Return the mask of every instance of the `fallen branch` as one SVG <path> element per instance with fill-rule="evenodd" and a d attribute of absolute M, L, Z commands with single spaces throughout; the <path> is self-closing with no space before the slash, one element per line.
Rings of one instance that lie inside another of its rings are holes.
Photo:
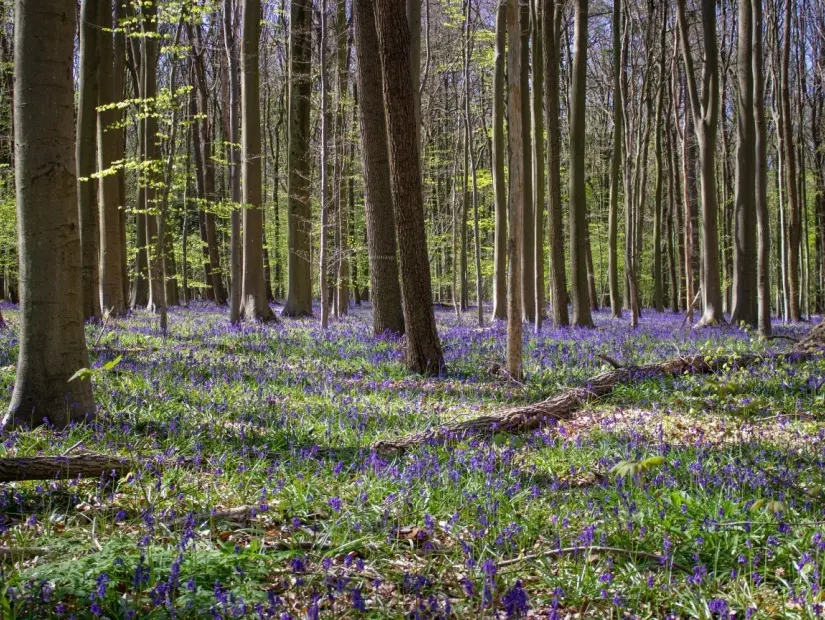
<path fill-rule="evenodd" d="M 519 433 L 534 429 L 550 420 L 566 420 L 589 403 L 608 394 L 617 386 L 652 378 L 691 374 L 710 374 L 732 365 L 742 367 L 766 361 L 790 358 L 796 361 L 810 358 L 814 352 L 768 356 L 750 355 L 710 358 L 703 355 L 681 356 L 656 364 L 623 367 L 602 373 L 589 379 L 582 387 L 572 388 L 541 402 L 511 408 L 466 420 L 443 425 L 399 438 L 375 442 L 371 447 L 380 452 L 398 452 L 425 443 L 457 440 L 469 434 L 501 432 L 508 433 Z"/>
<path fill-rule="evenodd" d="M 586 547 L 570 547 L 551 549 L 540 553 L 525 555 L 498 562 L 496 567 L 500 569 L 526 561 L 563 555 L 585 553 L 602 553 L 623 555 L 649 559 L 685 572 L 691 572 L 690 568 L 671 560 L 661 555 L 649 552 L 614 547 L 598 546 L 588 546 Z"/>
<path fill-rule="evenodd" d="M 39 480 L 84 477 L 82 478 L 96 477 L 113 472 L 117 475 L 121 475 L 132 469 L 132 464 L 128 459 L 101 454 L 89 453 L 76 456 L 45 456 L 6 458 L 0 459 L 0 482 L 7 482 L 29 480 Z"/>

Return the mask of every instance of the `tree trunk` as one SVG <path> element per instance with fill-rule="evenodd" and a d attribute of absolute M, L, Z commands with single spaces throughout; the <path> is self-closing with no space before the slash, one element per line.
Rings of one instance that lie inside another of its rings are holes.
<path fill-rule="evenodd" d="M 386 124 L 383 99 L 383 88 L 380 64 L 374 61 L 378 56 L 378 42 L 371 0 L 353 0 L 354 41 L 358 62 L 357 82 L 360 101 L 358 109 L 364 182 L 364 195 L 371 296 L 373 310 L 373 331 L 377 336 L 387 331 L 399 335 L 404 333 L 404 320 L 399 279 L 393 205 L 387 145 Z"/>
<path fill-rule="evenodd" d="M 758 323 L 757 272 L 755 180 L 755 139 L 753 55 L 753 21 L 751 0 L 739 0 L 738 11 L 737 73 L 738 79 L 737 106 L 737 147 L 735 191 L 735 223 L 733 269 L 732 307 L 731 321 L 735 324 L 742 322 L 755 328 Z"/>
<path fill-rule="evenodd" d="M 77 137 L 76 150 L 78 186 L 77 190 L 82 254 L 82 288 L 84 319 L 100 320 L 101 316 L 99 285 L 99 260 L 100 230 L 97 200 L 97 179 L 92 177 L 96 171 L 96 143 L 97 109 L 99 92 L 99 69 L 101 62 L 99 50 L 100 26 L 99 21 L 100 15 L 99 0 L 83 0 L 80 9 L 80 56 L 77 122 Z"/>
<path fill-rule="evenodd" d="M 524 210 L 522 224 L 522 276 L 521 280 L 522 300 L 522 310 L 524 321 L 531 323 L 535 322 L 535 241 L 536 237 L 533 194 L 533 135 L 531 118 L 530 41 L 530 12 L 529 1 L 520 3 L 521 54 L 522 124 L 524 159 L 523 189 L 524 195 Z"/>
<path fill-rule="evenodd" d="M 544 89 L 544 62 L 542 24 L 540 0 L 530 0 L 531 13 L 533 50 L 533 85 L 531 105 L 533 129 L 532 152 L 534 239 L 534 287 L 535 298 L 534 325 L 537 332 L 541 330 L 545 312 L 545 291 L 544 250 L 545 172 L 544 118 L 543 111 Z"/>
<path fill-rule="evenodd" d="M 259 70 L 259 47 L 261 12 L 261 0 L 245 0 L 244 5 L 241 40 L 243 51 L 241 55 L 241 94 L 243 177 L 243 225 L 244 235 L 241 313 L 246 320 L 269 321 L 276 318 L 267 301 L 263 272 L 262 153 Z"/>
<path fill-rule="evenodd" d="M 560 327 L 569 325 L 566 272 L 564 249 L 564 235 L 561 196 L 560 163 L 559 81 L 559 35 L 561 19 L 561 5 L 552 0 L 543 0 L 543 39 L 544 66 L 546 73 L 544 82 L 547 141 L 546 153 L 547 161 L 550 279 L 550 300 L 554 327 Z M 521 197 L 514 197 L 511 189 L 511 200 L 521 200 Z"/>
<path fill-rule="evenodd" d="M 410 75 L 410 36 L 403 8 L 396 0 L 375 0 L 375 13 L 382 70 L 384 99 L 388 131 L 391 180 L 402 280 L 403 303 L 407 340 L 407 364 L 413 371 L 428 374 L 439 374 L 445 365 L 436 326 L 432 303 L 432 293 L 428 260 L 421 188 L 421 166 L 415 129 L 416 121 L 412 82 L 406 77 Z"/>
<path fill-rule="evenodd" d="M 800 321 L 802 317 L 800 312 L 799 295 L 800 278 L 799 253 L 801 237 L 801 210 L 797 185 L 796 162 L 793 134 L 793 125 L 790 109 L 789 64 L 791 41 L 792 0 L 785 0 L 785 8 L 783 45 L 781 53 L 781 73 L 780 77 L 781 101 L 780 113 L 783 118 L 783 136 L 785 175 L 788 204 L 788 244 L 787 253 L 788 275 L 788 301 L 789 317 L 791 321 Z"/>
<path fill-rule="evenodd" d="M 508 106 L 509 156 L 509 223 L 508 254 L 509 276 L 508 287 L 506 367 L 509 375 L 518 382 L 522 379 L 523 348 L 522 297 L 522 285 L 523 221 L 525 209 L 524 177 L 526 173 L 523 125 L 523 86 L 521 78 L 523 60 L 519 0 L 507 0 L 507 31 L 509 43 L 507 55 Z"/>
<path fill-rule="evenodd" d="M 337 75 L 336 80 L 337 110 L 336 119 L 337 133 L 334 183 L 335 187 L 334 196 L 337 219 L 336 233 L 338 252 L 335 298 L 336 317 L 348 314 L 350 296 L 349 277 L 349 246 L 348 242 L 349 218 L 346 196 L 346 155 L 347 123 L 345 111 L 345 102 L 348 80 L 348 35 L 345 0 L 337 0 L 336 28 L 335 32 L 337 53 Z"/>
<path fill-rule="evenodd" d="M 310 269 L 310 235 L 311 223 L 310 200 L 310 164 L 309 159 L 311 78 L 312 0 L 292 0 L 290 11 L 289 74 L 289 107 L 288 122 L 289 126 L 288 181 L 288 295 L 283 311 L 284 316 L 298 317 L 311 315 L 312 287 Z"/>
<path fill-rule="evenodd" d="M 663 13 L 662 18 L 660 42 L 659 77 L 656 99 L 656 112 L 654 124 L 656 169 L 655 188 L 653 246 L 653 262 L 654 306 L 657 312 L 664 312 L 663 284 L 662 229 L 663 193 L 663 180 L 662 133 L 665 129 L 662 125 L 662 117 L 663 101 L 666 79 L 665 72 L 666 18 Z"/>
<path fill-rule="evenodd" d="M 753 50 L 751 55 L 753 79 L 753 88 L 755 159 L 754 165 L 755 197 L 755 206 L 758 232 L 757 239 L 757 255 L 758 323 L 760 334 L 768 337 L 771 333 L 770 253 L 770 222 L 767 198 L 767 144 L 768 140 L 764 110 L 764 78 L 762 44 L 763 10 L 761 2 L 752 3 L 752 40 Z"/>
<path fill-rule="evenodd" d="M 573 325 L 588 327 L 593 325 L 590 308 L 586 264 L 586 222 L 587 212 L 585 178 L 585 149 L 586 79 L 588 35 L 587 13 L 588 9 L 588 0 L 577 0 L 575 7 L 575 21 L 574 50 L 572 75 L 570 121 L 569 208 L 571 267 L 571 295 L 573 310 Z"/>
<path fill-rule="evenodd" d="M 329 211 L 330 207 L 328 174 L 329 170 L 328 158 L 330 119 L 327 97 L 328 80 L 327 75 L 328 70 L 327 59 L 327 11 L 326 0 L 321 0 L 320 11 L 320 39 L 319 43 L 320 53 L 320 120 L 321 124 L 320 147 L 320 200 L 321 216 L 319 252 L 319 286 L 321 313 L 320 322 L 321 329 L 327 329 L 330 310 L 328 250 L 329 242 Z"/>
<path fill-rule="evenodd" d="M 228 168 L 229 176 L 230 196 L 232 203 L 230 218 L 230 290 L 229 294 L 230 316 L 230 324 L 237 325 L 241 320 L 242 266 L 241 209 L 241 200 L 240 159 L 237 145 L 239 141 L 239 117 L 240 95 L 238 45 L 236 38 L 236 25 L 234 21 L 234 3 L 230 0 L 223 0 L 223 34 L 228 68 L 229 90 L 229 147 Z"/>
<path fill-rule="evenodd" d="M 702 281 L 701 286 L 704 311 L 697 327 L 723 324 L 721 284 L 719 275 L 718 216 L 715 170 L 715 155 L 719 108 L 718 104 L 719 86 L 718 53 L 716 37 L 716 0 L 702 0 L 701 13 L 705 58 L 702 76 L 703 81 L 701 99 L 694 72 L 684 0 L 677 0 L 677 14 L 690 102 L 700 153 L 702 205 Z"/>
<path fill-rule="evenodd" d="M 112 316 L 122 316 L 126 311 L 124 293 L 121 254 L 121 223 L 118 185 L 120 181 L 119 173 L 110 173 L 99 180 L 99 197 L 100 239 L 100 295 L 102 308 Z M 119 159 L 118 142 L 123 138 L 116 126 L 120 115 L 116 109 L 101 111 L 97 116 L 98 170 L 107 170 Z M 119 101 L 122 93 L 114 88 L 120 81 L 115 79 L 115 70 L 113 34 L 104 30 L 100 34 L 100 56 L 101 60 L 99 74 L 100 89 L 98 102 L 99 106 L 107 106 Z M 99 0 L 99 23 L 105 30 L 113 27 L 112 0 Z"/>
<path fill-rule="evenodd" d="M 505 91 L 505 70 L 506 54 L 507 2 L 500 2 L 496 12 L 495 57 L 493 93 L 492 151 L 492 176 L 495 211 L 494 256 L 493 317 L 500 320 L 506 319 L 507 312 L 507 190 L 504 171 L 505 167 L 505 137 L 504 133 Z"/>
<path fill-rule="evenodd" d="M 613 71 L 613 128 L 608 226 L 608 278 L 612 316 L 619 319 L 622 314 L 618 275 L 618 203 L 620 188 L 623 113 L 622 108 L 621 79 L 621 0 L 614 0 L 612 13 Z"/>
<path fill-rule="evenodd" d="M 74 123 L 74 90 L 72 72 L 75 25 L 75 2 L 68 0 L 39 3 L 15 0 L 14 72 L 15 93 L 14 102 L 15 167 L 18 239 L 21 325 L 16 378 L 8 413 L 0 426 L 5 430 L 20 425 L 37 426 L 45 419 L 60 429 L 95 413 L 92 386 L 88 380 L 68 381 L 75 371 L 89 366 L 84 330 L 81 265 Z"/>

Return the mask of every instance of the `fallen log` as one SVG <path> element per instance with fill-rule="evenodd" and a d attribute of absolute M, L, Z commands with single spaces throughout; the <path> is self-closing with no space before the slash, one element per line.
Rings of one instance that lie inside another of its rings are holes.
<path fill-rule="evenodd" d="M 49 553 L 49 549 L 40 547 L 0 547 L 0 562 L 5 561 L 16 561 L 28 559 L 35 557 L 43 556 Z"/>
<path fill-rule="evenodd" d="M 691 374 L 710 374 L 731 366 L 742 367 L 766 361 L 800 361 L 817 356 L 816 351 L 775 354 L 768 356 L 750 354 L 738 356 L 707 357 L 703 355 L 677 357 L 660 363 L 636 366 L 622 366 L 590 378 L 583 386 L 569 389 L 544 401 L 495 411 L 489 414 L 443 425 L 395 439 L 377 441 L 370 446 L 378 452 L 388 453 L 399 452 L 421 444 L 458 440 L 470 434 L 491 433 L 518 433 L 532 430 L 551 420 L 559 421 L 569 419 L 587 404 L 610 393 L 617 386 L 652 378 Z"/>
<path fill-rule="evenodd" d="M 83 477 L 98 477 L 102 474 L 109 474 L 114 471 L 117 476 L 122 475 L 132 469 L 132 463 L 126 459 L 107 455 L 91 453 L 74 456 L 40 456 L 28 457 L 0 458 L 0 482 L 70 478 Z"/>

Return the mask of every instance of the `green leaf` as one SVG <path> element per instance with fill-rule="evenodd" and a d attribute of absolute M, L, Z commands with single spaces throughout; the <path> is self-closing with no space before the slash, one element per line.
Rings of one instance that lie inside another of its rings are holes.
<path fill-rule="evenodd" d="M 103 365 L 103 369 L 106 371 L 109 371 L 115 368 L 122 360 L 122 355 L 118 355 L 116 358 L 110 361 Z"/>
<path fill-rule="evenodd" d="M 92 370 L 88 368 L 81 368 L 72 375 L 68 380 L 68 383 L 77 379 L 81 380 L 88 379 L 92 376 Z"/>

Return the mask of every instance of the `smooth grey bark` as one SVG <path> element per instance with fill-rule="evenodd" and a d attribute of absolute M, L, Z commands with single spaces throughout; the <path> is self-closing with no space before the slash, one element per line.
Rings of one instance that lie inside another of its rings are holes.
<path fill-rule="evenodd" d="M 530 75 L 530 10 L 529 1 L 520 3 L 521 54 L 522 124 L 524 159 L 524 173 L 522 181 L 524 196 L 524 211 L 522 225 L 522 253 L 521 257 L 522 275 L 521 281 L 523 318 L 527 322 L 533 323 L 535 319 L 535 249 L 536 237 L 533 194 L 533 135 L 531 118 Z"/>
<path fill-rule="evenodd" d="M 84 380 L 67 381 L 76 371 L 89 366 L 84 327 L 76 167 L 72 68 L 75 27 L 75 1 L 57 0 L 46 3 L 16 0 L 14 40 L 14 106 L 15 174 L 20 272 L 19 276 L 21 325 L 16 380 L 8 412 L 0 425 L 3 431 L 21 425 L 36 426 L 46 420 L 60 429 L 95 413 L 91 382 Z"/>
<path fill-rule="evenodd" d="M 259 47 L 261 14 L 261 0 L 244 0 L 241 41 L 242 46 L 241 63 L 241 143 L 243 163 L 242 171 L 242 199 L 245 206 L 243 213 L 243 263 L 241 313 L 246 320 L 263 321 L 277 320 L 267 301 L 263 270 L 262 156 L 260 105 Z"/>
<path fill-rule="evenodd" d="M 321 329 L 327 329 L 330 312 L 328 251 L 329 237 L 329 210 L 330 206 L 328 172 L 328 137 L 330 126 L 330 122 L 327 98 L 328 81 L 327 76 L 327 11 L 326 0 L 321 0 L 320 9 L 320 39 L 319 43 L 320 53 L 320 121 L 321 125 L 320 146 L 320 203 L 321 213 L 319 255 L 319 285 L 321 316 L 320 323 Z"/>
<path fill-rule="evenodd" d="M 620 318 L 622 314 L 618 275 L 618 200 L 620 188 L 620 169 L 622 149 L 622 130 L 623 120 L 621 85 L 621 0 L 614 0 L 612 14 L 612 31 L 613 53 L 612 60 L 613 76 L 613 129 L 611 163 L 608 227 L 608 280 L 612 317 Z"/>
<path fill-rule="evenodd" d="M 239 324 L 241 319 L 242 266 L 241 203 L 240 157 L 237 145 L 239 141 L 240 105 L 240 75 L 238 43 L 236 39 L 236 31 L 234 3 L 232 0 L 223 0 L 223 33 L 227 62 L 229 86 L 229 158 L 228 156 L 230 197 L 233 204 L 230 216 L 230 289 L 229 293 L 230 323 Z"/>
<path fill-rule="evenodd" d="M 505 89 L 506 37 L 507 4 L 506 0 L 500 0 L 496 13 L 495 56 L 493 89 L 492 150 L 492 175 L 495 217 L 494 248 L 493 319 L 505 320 L 507 315 L 507 191 L 505 179 L 505 136 L 504 131 Z"/>
<path fill-rule="evenodd" d="M 754 165 L 755 179 L 755 202 L 758 234 L 757 239 L 757 257 L 758 325 L 760 333 L 764 336 L 769 336 L 772 330 L 771 325 L 770 256 L 770 222 L 767 198 L 767 146 L 768 140 L 764 107 L 764 78 L 762 32 L 763 24 L 763 12 L 761 2 L 752 3 L 752 43 L 753 47 L 752 56 L 753 88 L 755 159 Z"/>
<path fill-rule="evenodd" d="M 755 328 L 758 324 L 757 262 L 756 233 L 756 177 L 755 163 L 756 151 L 755 136 L 753 54 L 753 10 L 751 0 L 739 0 L 738 15 L 737 71 L 738 89 L 736 94 L 737 110 L 737 143 L 735 181 L 735 199 L 734 214 L 735 218 L 731 322 L 735 324 L 742 322 Z"/>
<path fill-rule="evenodd" d="M 100 17 L 99 0 L 83 0 L 80 7 L 79 68 L 76 150 L 77 172 L 77 196 L 82 254 L 82 288 L 84 318 L 98 321 L 101 317 L 99 285 L 99 263 L 100 231 L 97 192 L 98 180 L 92 176 L 96 173 L 97 108 L 99 92 L 99 71 L 101 60 L 99 47 L 100 25 L 98 21 Z"/>
<path fill-rule="evenodd" d="M 571 298 L 573 310 L 572 323 L 578 326 L 591 327 L 593 323 L 591 315 L 586 266 L 586 223 L 587 211 L 585 181 L 585 132 L 586 80 L 588 33 L 587 15 L 588 11 L 588 0 L 577 0 L 575 7 L 574 51 L 572 73 L 570 121 L 569 206 L 571 267 Z"/>
<path fill-rule="evenodd" d="M 364 183 L 364 197 L 370 281 L 370 296 L 373 308 L 373 331 L 377 336 L 387 331 L 397 334 L 404 334 L 404 319 L 398 270 L 396 237 L 389 166 L 381 68 L 374 60 L 378 55 L 378 42 L 371 0 L 353 0 L 354 44 L 358 63 L 357 78 L 359 101 L 358 110 Z"/>
<path fill-rule="evenodd" d="M 289 317 L 311 316 L 312 286 L 310 270 L 310 237 L 311 223 L 310 200 L 310 164 L 309 160 L 311 79 L 312 7 L 312 0 L 292 0 L 290 8 L 289 72 L 289 101 L 288 124 L 289 129 L 288 164 L 288 202 L 287 206 L 288 228 L 288 295 L 282 314 Z"/>
<path fill-rule="evenodd" d="M 532 122 L 533 126 L 532 153 L 533 214 L 534 250 L 534 295 L 535 301 L 534 326 L 537 333 L 541 330 L 545 312 L 545 300 L 544 239 L 545 221 L 544 217 L 546 192 L 545 169 L 544 112 L 543 108 L 544 92 L 544 64 L 542 22 L 540 0 L 531 0 L 530 4 L 532 25 L 531 32 L 533 48 L 533 65 L 532 69 L 533 87 L 531 101 Z"/>
<path fill-rule="evenodd" d="M 523 180 L 526 172 L 524 152 L 523 113 L 522 66 L 523 56 L 521 48 L 522 43 L 519 4 L 519 0 L 508 0 L 507 23 L 508 44 L 507 59 L 509 157 L 509 200 L 508 269 L 507 342 L 506 365 L 508 374 L 516 380 L 521 380 L 523 359 L 522 349 L 523 345 L 522 289 L 521 282 L 522 275 L 523 225 L 525 198 Z"/>
<path fill-rule="evenodd" d="M 100 297 L 102 309 L 112 316 L 122 316 L 126 311 L 123 281 L 121 247 L 121 221 L 119 196 L 120 172 L 106 174 L 98 182 L 99 195 L 100 247 Z M 119 146 L 122 136 L 117 126 L 120 115 L 116 109 L 103 109 L 98 113 L 97 124 L 98 171 L 108 171 L 114 162 L 120 159 Z M 122 84 L 114 75 L 116 62 L 113 34 L 102 30 L 99 41 L 100 57 L 98 105 L 104 108 L 120 100 L 121 92 L 115 87 Z M 105 29 L 113 29 L 112 0 L 100 0 L 98 23 Z"/>

